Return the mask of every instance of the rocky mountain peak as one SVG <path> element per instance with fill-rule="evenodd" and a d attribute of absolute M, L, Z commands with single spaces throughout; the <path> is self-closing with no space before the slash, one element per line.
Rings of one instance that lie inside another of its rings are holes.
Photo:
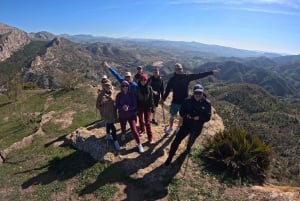
<path fill-rule="evenodd" d="M 30 40 L 26 33 L 16 28 L 8 26 L 4 24 L 0 23 L 0 61 L 3 61 L 8 58 L 16 51 L 28 44 L 30 41 Z"/>

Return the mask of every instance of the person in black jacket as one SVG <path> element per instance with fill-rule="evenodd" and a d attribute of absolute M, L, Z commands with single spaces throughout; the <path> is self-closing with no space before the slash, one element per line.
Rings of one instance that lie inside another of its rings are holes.
<path fill-rule="evenodd" d="M 151 115 L 151 111 L 153 110 L 154 105 L 153 96 L 153 92 L 152 87 L 148 85 L 148 77 L 145 73 L 141 73 L 140 77 L 140 81 L 138 82 L 138 86 L 136 89 L 135 93 L 137 105 L 137 114 L 140 121 L 140 134 L 144 133 L 145 132 L 145 128 L 146 126 L 146 131 L 148 138 L 148 142 L 151 143 L 153 139 L 150 120 Z"/>
<path fill-rule="evenodd" d="M 175 74 L 169 79 L 162 101 L 165 101 L 171 91 L 173 92 L 172 102 L 171 103 L 170 108 L 170 112 L 169 127 L 166 131 L 166 135 L 168 135 L 173 132 L 173 123 L 175 118 L 177 114 L 180 109 L 182 103 L 187 96 L 188 98 L 188 87 L 190 82 L 210 75 L 216 74 L 220 72 L 220 69 L 216 69 L 208 72 L 206 72 L 195 74 L 187 74 L 183 72 L 183 68 L 181 64 L 176 62 L 175 67 Z"/>
<path fill-rule="evenodd" d="M 158 67 L 154 67 L 153 70 L 153 74 L 148 80 L 148 84 L 152 87 L 153 91 L 154 106 L 153 111 L 152 119 L 151 123 L 158 125 L 158 123 L 156 119 L 156 110 L 158 106 L 160 100 L 163 95 L 164 91 L 164 83 L 162 77 L 160 76 L 159 69 Z"/>
<path fill-rule="evenodd" d="M 193 95 L 185 99 L 181 107 L 180 112 L 179 111 L 182 124 L 179 129 L 177 134 L 171 145 L 168 158 L 165 162 L 165 166 L 169 166 L 177 150 L 179 145 L 184 138 L 189 134 L 190 135 L 187 146 L 187 152 L 189 153 L 196 139 L 201 133 L 204 123 L 210 120 L 211 116 L 211 105 L 210 101 L 205 98 L 203 94 L 204 90 L 203 86 L 199 84 L 196 84 L 193 89 Z"/>

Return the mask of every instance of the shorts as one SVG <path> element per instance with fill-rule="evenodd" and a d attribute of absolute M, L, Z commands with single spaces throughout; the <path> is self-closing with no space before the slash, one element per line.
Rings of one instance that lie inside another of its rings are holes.
<path fill-rule="evenodd" d="M 170 115 L 173 117 L 175 117 L 179 111 L 181 107 L 181 105 L 180 104 L 176 104 L 172 103 L 170 106 L 170 110 L 168 111 L 170 111 Z"/>
<path fill-rule="evenodd" d="M 153 98 L 154 102 L 154 106 L 157 107 L 158 107 L 159 102 L 160 98 L 159 94 L 158 96 L 154 95 Z"/>

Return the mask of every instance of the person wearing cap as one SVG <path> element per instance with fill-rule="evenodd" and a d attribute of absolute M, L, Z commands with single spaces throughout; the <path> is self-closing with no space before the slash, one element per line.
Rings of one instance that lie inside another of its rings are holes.
<path fill-rule="evenodd" d="M 101 85 L 101 89 L 98 89 L 98 95 L 102 90 L 103 88 L 104 90 L 104 85 L 108 82 L 112 82 L 108 79 L 107 75 L 103 75 L 101 78 L 101 82 L 100 80 Z M 112 88 L 113 90 L 113 86 L 111 86 Z"/>
<path fill-rule="evenodd" d="M 120 146 L 116 135 L 116 129 L 114 125 L 117 121 L 118 117 L 117 116 L 117 111 L 115 106 L 115 102 L 113 98 L 113 89 L 110 80 L 107 79 L 103 80 L 102 78 L 102 89 L 98 95 L 96 103 L 96 107 L 100 112 L 102 118 L 105 122 L 106 128 L 106 139 L 109 140 L 113 140 L 115 148 L 118 152 L 120 150 Z"/>
<path fill-rule="evenodd" d="M 135 94 L 131 91 L 129 89 L 129 85 L 130 85 L 128 81 L 124 80 L 121 84 L 121 91 L 117 94 L 116 99 L 116 105 L 119 117 L 122 135 L 121 133 L 121 140 L 124 141 L 126 140 L 126 123 L 128 122 L 129 124 L 135 139 L 136 140 L 138 149 L 140 153 L 144 152 L 143 147 L 140 140 L 138 131 L 136 125 L 136 110 L 137 106 Z"/>
<path fill-rule="evenodd" d="M 140 80 L 140 76 L 143 72 L 143 67 L 141 66 L 139 66 L 136 68 L 137 72 L 134 76 L 134 80 L 137 84 Z"/>
<path fill-rule="evenodd" d="M 194 143 L 196 139 L 201 133 L 204 123 L 210 120 L 211 116 L 211 104 L 209 100 L 203 95 L 204 89 L 202 85 L 196 84 L 193 88 L 193 95 L 185 99 L 181 106 L 179 113 L 182 124 L 180 126 L 175 138 L 172 143 L 170 149 L 168 158 L 165 162 L 165 166 L 169 166 L 177 150 L 179 145 L 184 138 L 189 134 L 190 136 L 187 145 L 187 150 L 186 148 L 187 153 L 190 153 L 191 148 Z"/>
<path fill-rule="evenodd" d="M 156 119 L 156 110 L 158 106 L 160 100 L 164 93 L 164 83 L 162 77 L 160 76 L 159 69 L 158 67 L 154 67 L 153 70 L 153 74 L 148 80 L 148 84 L 152 87 L 153 91 L 153 95 L 154 105 L 152 119 L 151 123 L 158 125 L 158 123 Z"/>
<path fill-rule="evenodd" d="M 177 115 L 177 114 L 180 109 L 181 105 L 186 97 L 188 97 L 188 88 L 189 84 L 191 81 L 206 77 L 207 76 L 216 74 L 220 72 L 220 69 L 215 69 L 211 71 L 194 74 L 187 74 L 183 72 L 183 68 L 181 64 L 177 63 L 173 66 L 175 67 L 175 71 L 174 75 L 170 78 L 167 84 L 164 95 L 163 94 L 162 102 L 164 102 L 168 96 L 171 91 L 173 92 L 173 95 L 170 107 L 170 112 L 169 127 L 166 131 L 166 135 L 168 135 L 173 132 L 173 124 L 174 120 Z"/>
<path fill-rule="evenodd" d="M 148 85 L 148 78 L 147 74 L 143 73 L 140 74 L 140 79 L 138 83 L 138 86 L 135 92 L 137 103 L 137 112 L 139 120 L 140 128 L 140 133 L 141 133 L 145 132 L 145 128 L 146 126 L 146 131 L 148 137 L 148 141 L 151 145 L 153 137 L 152 134 L 150 119 L 151 117 L 151 112 L 153 109 L 154 105 L 153 96 L 153 92 L 152 87 Z"/>
<path fill-rule="evenodd" d="M 108 69 L 112 74 L 119 82 L 121 84 L 125 79 L 128 83 L 129 81 L 130 87 L 130 91 L 134 92 L 134 91 L 137 87 L 138 86 L 137 83 L 132 80 L 132 74 L 130 72 L 126 72 L 124 78 L 114 69 L 110 66 L 108 64 L 105 60 L 103 63 L 104 67 L 108 68 Z"/>

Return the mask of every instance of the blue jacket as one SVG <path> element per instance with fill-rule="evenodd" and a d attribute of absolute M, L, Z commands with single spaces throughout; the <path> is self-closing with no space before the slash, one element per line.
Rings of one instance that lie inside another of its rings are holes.
<path fill-rule="evenodd" d="M 109 67 L 109 70 L 112 74 L 119 82 L 120 84 L 125 80 L 116 70 L 111 67 Z M 129 85 L 130 83 L 130 88 L 129 90 L 133 92 L 134 92 L 138 85 L 136 82 L 130 82 Z"/>

